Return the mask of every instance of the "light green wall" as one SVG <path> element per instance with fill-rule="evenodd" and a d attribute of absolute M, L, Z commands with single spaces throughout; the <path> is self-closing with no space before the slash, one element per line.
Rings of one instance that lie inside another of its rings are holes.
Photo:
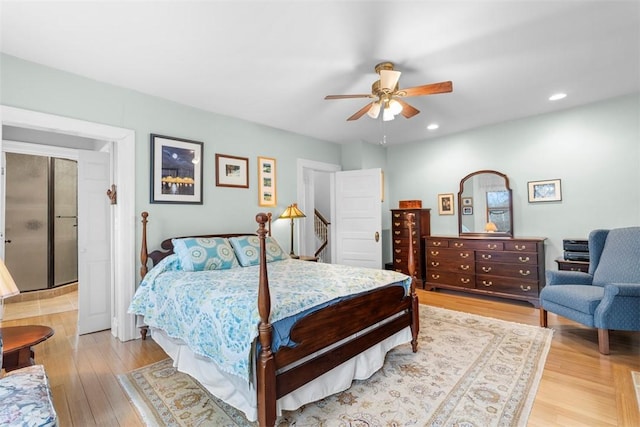
<path fill-rule="evenodd" d="M 423 201 L 423 207 L 432 209 L 431 222 L 432 234 L 458 235 L 457 213 L 459 208 L 456 203 L 454 216 L 439 216 L 436 202 L 438 193 L 454 193 L 456 200 L 461 178 L 476 170 L 489 169 L 500 171 L 508 176 L 513 193 L 514 227 L 516 236 L 546 236 L 547 269 L 556 269 L 555 258 L 562 256 L 562 239 L 586 237 L 592 229 L 640 225 L 640 95 L 633 94 L 551 114 L 541 115 L 503 123 L 445 137 L 409 144 L 388 147 L 387 170 L 391 206 L 398 206 L 398 200 L 419 199 Z M 527 181 L 561 179 L 562 202 L 528 203 Z"/>
<path fill-rule="evenodd" d="M 0 104 L 132 129 L 136 132 L 136 212 L 150 211 L 149 246 L 156 247 L 162 239 L 172 235 L 213 232 L 252 231 L 256 229 L 255 212 L 270 211 L 277 217 L 296 197 L 296 160 L 299 158 L 340 165 L 341 155 L 340 145 L 204 111 L 46 67 L 3 54 L 0 58 Z M 155 133 L 204 142 L 203 174 L 204 178 L 203 205 L 173 205 L 149 203 L 150 148 L 149 133 Z M 219 153 L 249 158 L 249 189 L 215 187 L 215 153 Z M 258 206 L 257 183 L 257 156 L 277 158 L 277 207 L 268 209 Z M 280 241 L 286 242 L 289 236 L 287 227 L 274 222 L 274 235 Z"/>

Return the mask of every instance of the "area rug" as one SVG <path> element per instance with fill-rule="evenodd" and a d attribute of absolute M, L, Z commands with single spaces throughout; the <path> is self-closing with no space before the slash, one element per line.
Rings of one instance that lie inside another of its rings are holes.
<path fill-rule="evenodd" d="M 349 389 L 291 412 L 285 412 L 277 420 L 279 426 L 525 426 L 534 400 L 552 338 L 552 330 L 428 306 L 420 305 L 419 351 L 413 354 L 409 344 L 397 347 L 388 354 L 383 368 L 366 380 L 354 381 Z M 170 358 L 119 377 L 121 383 L 148 426 L 254 426 L 258 424 L 248 422 L 243 414 L 209 394 L 197 381 L 173 368 Z"/>

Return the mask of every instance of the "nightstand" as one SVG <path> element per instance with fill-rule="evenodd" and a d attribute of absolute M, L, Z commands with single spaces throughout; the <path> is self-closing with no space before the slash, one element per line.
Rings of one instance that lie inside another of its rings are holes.
<path fill-rule="evenodd" d="M 577 261 L 560 259 L 556 259 L 557 264 L 559 270 L 570 271 L 578 271 L 587 273 L 589 269 L 589 261 Z"/>

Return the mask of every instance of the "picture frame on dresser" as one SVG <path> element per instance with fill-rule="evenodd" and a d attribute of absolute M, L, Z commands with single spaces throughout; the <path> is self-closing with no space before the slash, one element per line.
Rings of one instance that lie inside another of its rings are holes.
<path fill-rule="evenodd" d="M 187 204 L 202 204 L 203 184 L 202 172 L 203 168 L 203 142 L 150 133 L 150 149 L 151 167 L 150 190 L 150 203 Z"/>

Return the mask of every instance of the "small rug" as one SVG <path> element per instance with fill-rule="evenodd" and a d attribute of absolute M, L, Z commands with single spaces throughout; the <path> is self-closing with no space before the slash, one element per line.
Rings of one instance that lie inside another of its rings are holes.
<path fill-rule="evenodd" d="M 636 395 L 636 397 L 638 405 L 638 409 L 640 410 L 640 371 L 631 371 L 632 379 Z"/>
<path fill-rule="evenodd" d="M 397 347 L 388 353 L 384 366 L 367 380 L 354 381 L 349 389 L 282 415 L 278 418 L 277 426 L 525 426 L 534 400 L 552 338 L 552 330 L 428 306 L 420 305 L 419 351 L 413 354 L 409 344 Z M 120 381 L 148 426 L 254 426 L 238 411 L 208 393 L 197 381 L 173 368 L 170 358 L 121 376 Z"/>

